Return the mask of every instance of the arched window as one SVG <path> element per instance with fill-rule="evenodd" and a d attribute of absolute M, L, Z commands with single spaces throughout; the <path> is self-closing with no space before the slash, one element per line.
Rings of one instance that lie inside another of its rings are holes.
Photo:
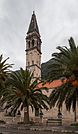
<path fill-rule="evenodd" d="M 28 48 L 30 48 L 30 40 L 28 43 Z"/>
<path fill-rule="evenodd" d="M 37 42 L 37 48 L 38 46 L 38 40 Z"/>
<path fill-rule="evenodd" d="M 30 66 L 30 62 L 28 62 L 28 66 Z"/>
<path fill-rule="evenodd" d="M 32 41 L 32 47 L 34 47 L 34 38 Z"/>
<path fill-rule="evenodd" d="M 34 61 L 32 59 L 32 65 L 34 65 Z"/>

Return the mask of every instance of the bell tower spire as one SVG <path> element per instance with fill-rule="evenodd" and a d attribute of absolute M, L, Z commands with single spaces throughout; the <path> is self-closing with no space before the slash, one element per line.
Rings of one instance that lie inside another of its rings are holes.
<path fill-rule="evenodd" d="M 31 71 L 32 74 L 33 72 L 34 78 L 41 78 L 41 42 L 39 30 L 36 17 L 34 10 L 33 12 L 29 26 L 26 38 L 26 68 L 30 71 Z"/>
<path fill-rule="evenodd" d="M 36 14 L 35 16 L 35 11 L 33 11 L 33 12 L 30 23 L 29 28 L 27 34 L 28 34 L 34 31 L 38 33 L 39 35 L 39 29 L 37 23 Z"/>

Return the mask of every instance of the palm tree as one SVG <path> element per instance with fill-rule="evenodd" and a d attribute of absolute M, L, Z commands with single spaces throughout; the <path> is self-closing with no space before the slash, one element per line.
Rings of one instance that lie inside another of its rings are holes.
<path fill-rule="evenodd" d="M 0 103 L 1 101 L 2 94 L 1 93 L 4 88 L 5 88 L 5 84 L 10 72 L 10 68 L 12 67 L 12 64 L 7 63 L 7 60 L 10 58 L 7 58 L 3 60 L 3 55 L 0 55 Z M 0 110 L 2 110 L 1 103 L 0 105 Z"/>
<path fill-rule="evenodd" d="M 58 79 L 61 78 L 67 78 L 71 76 L 73 74 L 72 78 L 73 77 L 75 76 L 73 75 L 77 75 L 78 69 L 78 47 L 76 47 L 76 46 L 72 37 L 71 37 L 69 41 L 69 44 L 70 48 L 65 47 L 67 46 L 62 47 L 58 46 L 57 49 L 60 51 L 56 53 L 54 53 L 52 54 L 52 58 L 51 60 L 53 61 L 51 65 L 51 67 L 49 64 L 49 69 L 51 69 L 50 73 L 49 74 L 49 79 L 52 80 Z"/>
<path fill-rule="evenodd" d="M 5 101 L 6 103 L 7 101 L 5 109 L 6 108 L 11 108 L 11 114 L 15 114 L 18 110 L 20 108 L 21 110 L 24 109 L 24 121 L 25 123 L 29 123 L 29 107 L 30 105 L 33 111 L 33 108 L 44 109 L 42 108 L 48 109 L 48 104 L 47 106 L 48 101 L 48 97 L 42 93 L 42 90 L 47 88 L 39 89 L 41 88 L 37 88 L 38 84 L 38 79 L 36 79 L 32 81 L 33 77 L 33 73 L 32 75 L 28 70 L 23 70 L 22 67 L 19 71 L 13 72 L 8 80 L 8 85 L 11 85 L 4 90 L 6 91 L 3 91 L 3 97 L 2 102 L 4 105 Z"/>
<path fill-rule="evenodd" d="M 50 108 L 55 107 L 53 106 L 57 106 L 59 110 L 62 109 L 63 102 L 66 106 L 67 111 L 71 112 L 70 111 L 71 107 L 74 113 L 74 120 L 76 123 L 76 105 L 78 98 L 78 88 L 72 86 L 71 83 L 66 83 L 62 85 L 61 86 L 54 89 L 51 93 L 49 97 L 50 103 Z"/>
<path fill-rule="evenodd" d="M 9 56 L 7 59 L 3 60 L 3 55 L 0 55 L 0 90 L 4 85 L 4 83 L 6 79 L 7 78 L 10 71 L 10 69 L 12 66 L 12 64 L 10 64 L 6 63 L 9 58 Z"/>
<path fill-rule="evenodd" d="M 71 37 L 69 41 L 69 46 L 70 48 L 65 47 L 67 46 L 62 47 L 58 46 L 57 49 L 60 51 L 56 53 L 54 53 L 52 54 L 53 58 L 52 57 L 53 62 L 50 67 L 51 68 L 51 72 L 49 76 L 50 76 L 49 78 L 50 80 L 61 79 L 63 81 L 63 85 L 62 86 L 57 88 L 53 90 L 50 96 L 51 106 L 54 106 L 56 103 L 58 107 L 62 107 L 63 102 L 65 102 L 67 110 L 71 111 L 70 110 L 72 105 L 72 107 L 75 114 L 76 112 L 75 113 L 76 109 L 76 103 L 78 99 L 78 47 L 76 46 L 74 41 L 72 37 Z M 76 115 L 75 117 L 75 122 L 76 120 Z"/>

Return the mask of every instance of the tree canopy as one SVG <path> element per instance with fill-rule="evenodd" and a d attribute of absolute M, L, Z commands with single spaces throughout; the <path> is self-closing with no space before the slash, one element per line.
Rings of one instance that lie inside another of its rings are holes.
<path fill-rule="evenodd" d="M 7 89 L 3 90 L 3 91 L 2 95 L 3 93 L 2 103 L 4 104 L 6 101 L 6 106 L 4 107 L 8 109 L 9 107 L 11 110 L 11 114 L 14 114 L 19 110 L 17 109 L 24 110 L 22 109 L 26 107 L 27 108 L 28 118 L 29 116 L 29 107 L 30 105 L 33 111 L 33 108 L 44 109 L 42 108 L 48 109 L 48 104 L 47 106 L 48 101 L 48 97 L 47 96 L 43 94 L 42 90 L 45 90 L 45 88 L 37 88 L 38 83 L 38 79 L 34 79 L 33 81 L 33 74 L 32 74 L 27 70 L 23 70 L 22 67 L 19 71 L 13 72 L 12 73 L 8 79 L 7 84 Z M 29 122 L 29 117 L 28 120 Z"/>
<path fill-rule="evenodd" d="M 58 46 L 57 48 L 59 51 L 60 52 L 53 53 L 52 56 L 53 57 L 52 60 L 54 61 L 52 65 L 51 63 L 50 69 L 51 67 L 51 70 L 49 79 L 52 81 L 53 80 L 58 79 L 62 80 L 63 84 L 59 87 L 55 88 L 52 92 L 50 96 L 50 105 L 51 107 L 57 105 L 58 107 L 62 107 L 62 104 L 65 103 L 67 110 L 69 110 L 70 112 L 71 106 L 74 112 L 76 109 L 76 103 L 78 100 L 78 45 L 77 47 L 72 37 L 68 40 L 69 42 L 69 48 L 65 47 L 67 46 L 62 47 Z"/>

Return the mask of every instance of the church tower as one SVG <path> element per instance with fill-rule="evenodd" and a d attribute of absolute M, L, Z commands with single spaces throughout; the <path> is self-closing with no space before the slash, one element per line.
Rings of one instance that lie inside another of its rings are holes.
<path fill-rule="evenodd" d="M 33 12 L 30 23 L 26 38 L 26 68 L 32 73 L 33 73 L 34 78 L 41 78 L 41 42 L 39 30 L 37 23 L 37 21 L 36 16 L 34 10 Z"/>

